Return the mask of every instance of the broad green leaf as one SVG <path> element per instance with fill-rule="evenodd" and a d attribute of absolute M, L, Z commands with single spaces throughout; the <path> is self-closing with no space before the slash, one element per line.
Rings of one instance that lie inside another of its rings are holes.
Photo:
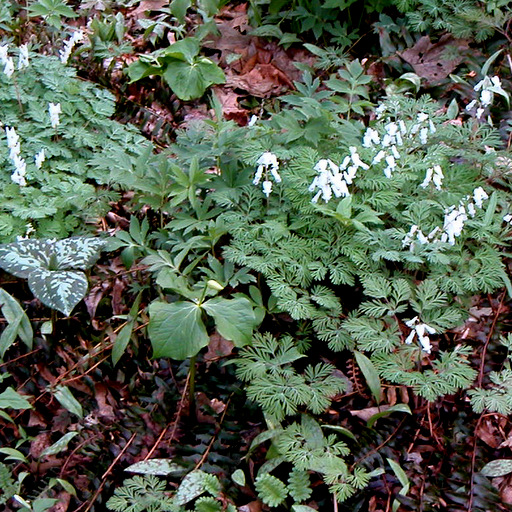
<path fill-rule="evenodd" d="M 57 386 L 53 392 L 54 396 L 65 409 L 79 417 L 83 419 L 83 410 L 81 405 L 75 397 L 67 386 Z"/>
<path fill-rule="evenodd" d="M 240 347 L 250 343 L 252 339 L 252 334 L 256 321 L 250 301 L 242 297 L 231 299 L 225 299 L 220 297 L 216 297 L 202 304 L 202 308 L 210 315 L 214 318 L 217 329 L 220 335 L 229 340 L 234 342 L 235 346 Z"/>
<path fill-rule="evenodd" d="M 162 75 L 162 68 L 154 66 L 150 64 L 137 60 L 128 66 L 126 72 L 130 79 L 130 83 L 132 83 L 142 79 L 143 78 L 154 75 Z"/>
<path fill-rule="evenodd" d="M 50 498 L 38 498 L 31 503 L 31 512 L 46 512 L 52 507 L 57 504 L 59 500 L 58 499 Z"/>
<path fill-rule="evenodd" d="M 65 451 L 68 447 L 69 442 L 79 433 L 77 432 L 68 432 L 63 436 L 56 442 L 44 450 L 43 451 L 40 456 L 41 460 L 44 457 L 56 454 L 62 451 Z"/>
<path fill-rule="evenodd" d="M 65 480 L 60 478 L 52 478 L 49 483 L 49 488 L 52 488 L 54 485 L 59 484 L 66 491 L 70 494 L 74 496 L 76 496 L 77 495 L 75 487 L 72 484 Z"/>
<path fill-rule="evenodd" d="M 356 351 L 355 350 L 354 354 L 356 361 L 362 372 L 364 376 L 369 388 L 377 403 L 380 403 L 381 399 L 381 384 L 379 376 L 377 371 L 370 359 L 360 352 Z"/>
<path fill-rule="evenodd" d="M 187 101 L 193 99 L 200 98 L 210 85 L 220 84 L 225 82 L 225 77 L 223 72 L 215 63 L 208 59 L 203 57 L 195 59 L 193 63 L 176 60 L 169 62 L 163 76 L 175 94 L 182 100 Z"/>
<path fill-rule="evenodd" d="M 173 303 L 153 302 L 149 307 L 150 318 L 148 328 L 148 332 L 153 348 L 153 358 L 168 357 L 179 360 L 183 360 L 195 355 L 204 347 L 208 346 L 209 338 L 201 317 L 201 309 L 196 303 L 180 301 Z"/>
<path fill-rule="evenodd" d="M 191 5 L 191 0 L 171 0 L 169 7 L 172 15 L 176 17 L 180 24 L 185 24 L 185 16 L 188 9 Z"/>
<path fill-rule="evenodd" d="M 149 475 L 153 475 L 166 476 L 172 473 L 181 473 L 185 471 L 183 467 L 173 462 L 169 459 L 148 459 L 150 460 L 141 461 L 133 464 L 126 468 L 125 471 L 135 473 Z"/>
<path fill-rule="evenodd" d="M 0 358 L 3 357 L 4 353 L 14 341 L 18 335 L 29 349 L 32 349 L 33 339 L 33 332 L 31 324 L 25 312 L 16 299 L 15 299 L 3 289 L 0 289 L 0 305 L 2 313 L 9 325 L 3 332 L 0 338 Z M 14 333 L 14 339 L 10 340 L 11 334 L 6 332 L 12 324 Z"/>
<path fill-rule="evenodd" d="M 246 485 L 246 480 L 245 473 L 240 469 L 236 469 L 231 476 L 232 480 L 238 485 L 242 487 Z"/>
<path fill-rule="evenodd" d="M 29 287 L 33 294 L 42 302 L 50 308 L 55 309 L 68 316 L 74 308 L 86 295 L 88 284 L 86 276 L 83 272 L 77 271 L 52 271 L 44 269 L 38 269 L 31 272 L 28 278 Z"/>
<path fill-rule="evenodd" d="M 199 53 L 200 49 L 199 39 L 192 37 L 187 37 L 165 48 L 159 56 L 162 57 L 176 59 L 187 62 L 192 65 L 196 57 Z"/>
<path fill-rule="evenodd" d="M 409 414 L 412 414 L 410 409 L 408 405 L 404 404 L 397 404 L 382 411 L 375 414 L 368 419 L 367 426 L 370 428 L 372 428 L 376 421 L 381 418 L 388 416 L 393 413 L 397 412 L 401 412 Z"/>
<path fill-rule="evenodd" d="M 8 387 L 4 392 L 0 393 L 0 409 L 9 408 L 18 410 L 31 409 L 32 407 L 26 398 L 18 393 L 11 387 Z"/>
<path fill-rule="evenodd" d="M 317 510 L 311 507 L 304 505 L 298 505 L 296 504 L 292 506 L 292 511 L 295 512 L 317 512 Z"/>
<path fill-rule="evenodd" d="M 8 456 L 4 459 L 7 460 L 12 460 L 24 462 L 28 462 L 28 461 L 24 455 L 18 450 L 12 448 L 6 447 L 4 448 L 0 448 L 0 453 L 1 453 Z"/>
<path fill-rule="evenodd" d="M 481 473 L 485 476 L 493 478 L 506 475 L 512 473 L 512 459 L 498 459 L 488 463 L 482 468 Z"/>
<path fill-rule="evenodd" d="M 175 495 L 174 499 L 178 505 L 183 505 L 191 501 L 205 492 L 204 484 L 205 474 L 202 470 L 197 470 L 186 475 L 183 479 Z"/>

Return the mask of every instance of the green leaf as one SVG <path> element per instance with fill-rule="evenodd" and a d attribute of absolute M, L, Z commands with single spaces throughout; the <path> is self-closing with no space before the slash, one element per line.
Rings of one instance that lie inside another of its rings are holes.
<path fill-rule="evenodd" d="M 376 421 L 381 418 L 388 416 L 393 413 L 397 412 L 401 412 L 409 414 L 412 414 L 410 409 L 408 405 L 404 404 L 397 404 L 382 411 L 375 414 L 368 419 L 367 424 L 368 428 L 372 428 Z"/>
<path fill-rule="evenodd" d="M 176 17 L 180 24 L 185 24 L 185 16 L 188 9 L 191 5 L 191 0 L 171 0 L 169 7 L 172 15 Z"/>
<path fill-rule="evenodd" d="M 245 473 L 240 469 L 236 469 L 231 476 L 233 482 L 242 487 L 246 485 L 246 480 Z"/>
<path fill-rule="evenodd" d="M 506 475 L 512 473 L 512 459 L 498 459 L 488 463 L 482 468 L 481 473 L 485 476 L 493 478 Z"/>
<path fill-rule="evenodd" d="M 354 354 L 356 361 L 362 372 L 370 390 L 377 403 L 380 403 L 381 399 L 381 384 L 377 369 L 375 367 L 371 361 L 363 354 L 361 352 L 355 351 Z"/>
<path fill-rule="evenodd" d="M 200 44 L 198 39 L 193 37 L 187 37 L 171 45 L 163 50 L 159 56 L 162 57 L 176 59 L 188 62 L 189 64 L 193 64 L 196 56 L 199 54 L 200 48 Z"/>
<path fill-rule="evenodd" d="M 116 336 L 114 343 L 112 347 L 112 353 L 111 355 L 114 366 L 116 365 L 124 353 L 130 341 L 135 323 L 135 321 L 133 320 L 126 323 L 121 329 Z"/>
<path fill-rule="evenodd" d="M 164 78 L 178 98 L 185 101 L 199 98 L 203 95 L 207 88 L 212 85 L 225 83 L 225 77 L 223 72 L 215 63 L 208 59 L 203 57 L 195 59 L 193 63 L 176 60 L 168 63 L 167 68 L 163 74 Z"/>
<path fill-rule="evenodd" d="M 285 484 L 281 480 L 267 473 L 256 478 L 255 485 L 259 498 L 267 505 L 271 507 L 275 507 L 281 504 L 285 500 L 288 493 L 288 490 Z"/>
<path fill-rule="evenodd" d="M 83 272 L 77 271 L 51 271 L 44 269 L 37 269 L 32 272 L 28 278 L 29 287 L 34 296 L 50 308 L 58 310 L 66 316 L 69 316 L 74 307 L 85 297 L 88 287 L 87 277 Z"/>
<path fill-rule="evenodd" d="M 204 347 L 208 346 L 209 338 L 201 317 L 201 307 L 194 303 L 182 301 L 169 304 L 157 301 L 150 304 L 149 309 L 150 318 L 148 328 L 148 335 L 153 345 L 153 358 L 168 357 L 179 360 L 183 360 L 195 355 Z"/>
<path fill-rule="evenodd" d="M 68 432 L 63 436 L 56 442 L 44 450 L 43 451 L 40 456 L 41 459 L 47 456 L 53 455 L 63 451 L 67 450 L 68 444 L 79 432 Z"/>
<path fill-rule="evenodd" d="M 333 430 L 357 442 L 358 441 L 356 436 L 348 429 L 344 427 L 338 425 L 334 425 L 326 424 L 321 426 L 321 427 L 326 429 Z"/>
<path fill-rule="evenodd" d="M 8 387 L 4 392 L 0 393 L 0 409 L 9 408 L 20 410 L 31 409 L 32 407 L 26 398 L 18 393 L 11 387 Z"/>
<path fill-rule="evenodd" d="M 184 467 L 172 462 L 171 459 L 160 459 L 151 459 L 138 462 L 131 465 L 124 470 L 129 472 L 147 475 L 153 475 L 166 476 L 173 473 L 175 474 L 184 472 Z"/>
<path fill-rule="evenodd" d="M 2 314 L 9 324 L 14 324 L 16 327 L 15 332 L 15 336 L 19 336 L 25 345 L 31 350 L 33 345 L 33 330 L 29 320 L 25 312 L 19 304 L 17 300 L 15 299 L 3 289 L 0 289 L 0 301 Z M 10 345 L 6 345 L 3 340 L 5 331 L 0 339 L 0 357 L 2 357 L 7 349 Z"/>
<path fill-rule="evenodd" d="M 251 343 L 253 329 L 256 323 L 256 321 L 252 306 L 248 299 L 241 297 L 230 299 L 216 297 L 202 304 L 202 308 L 210 315 L 214 318 L 217 329 L 220 335 L 229 340 L 234 342 L 235 346 L 240 347 Z"/>
<path fill-rule="evenodd" d="M 149 76 L 162 74 L 162 67 L 157 67 L 148 63 L 137 60 L 129 65 L 126 71 L 130 79 L 130 83 L 135 82 Z"/>
<path fill-rule="evenodd" d="M 402 486 L 402 488 L 398 494 L 405 495 L 409 490 L 410 482 L 405 472 L 397 462 L 387 457 L 387 460 Z"/>
<path fill-rule="evenodd" d="M 24 455 L 18 450 L 11 448 L 7 447 L 5 448 L 0 448 L 0 453 L 7 455 L 8 456 L 4 459 L 7 460 L 12 460 L 24 462 L 28 462 L 28 461 Z"/>
<path fill-rule="evenodd" d="M 78 401 L 73 395 L 68 387 L 59 385 L 54 389 L 53 394 L 62 406 L 70 412 L 76 415 L 80 418 L 83 418 L 83 410 L 81 405 Z"/>

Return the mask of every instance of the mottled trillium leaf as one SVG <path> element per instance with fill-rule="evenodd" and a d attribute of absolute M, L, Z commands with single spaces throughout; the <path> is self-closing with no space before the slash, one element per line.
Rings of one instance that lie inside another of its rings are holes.
<path fill-rule="evenodd" d="M 68 316 L 76 305 L 85 297 L 88 286 L 86 275 L 82 272 L 78 271 L 51 271 L 43 269 L 39 269 L 33 271 L 28 278 L 29 287 L 33 294 L 42 302 L 49 307 L 57 310 Z"/>
<path fill-rule="evenodd" d="M 482 468 L 481 473 L 486 476 L 492 478 L 506 475 L 512 473 L 512 459 L 498 459 L 488 463 Z"/>
<path fill-rule="evenodd" d="M 183 467 L 173 462 L 169 459 L 160 459 L 156 458 L 142 461 L 133 464 L 126 468 L 125 471 L 135 473 L 149 475 L 166 476 L 172 473 L 182 473 L 185 471 Z"/>
<path fill-rule="evenodd" d="M 205 472 L 198 470 L 190 473 L 184 477 L 175 495 L 176 504 L 183 505 L 191 501 L 205 492 Z"/>
<path fill-rule="evenodd" d="M 78 302 L 84 298 L 87 291 L 87 278 L 81 270 L 85 270 L 94 264 L 107 241 L 100 238 L 82 237 L 73 237 L 62 240 L 24 240 L 13 243 L 0 245 L 0 267 L 15 276 L 28 279 L 29 286 L 34 295 L 46 305 L 63 313 L 69 315 Z"/>
<path fill-rule="evenodd" d="M 74 438 L 79 432 L 68 432 L 60 438 L 60 439 L 50 446 L 43 450 L 40 456 L 41 459 L 46 456 L 53 455 L 68 449 L 68 445 L 70 440 Z"/>

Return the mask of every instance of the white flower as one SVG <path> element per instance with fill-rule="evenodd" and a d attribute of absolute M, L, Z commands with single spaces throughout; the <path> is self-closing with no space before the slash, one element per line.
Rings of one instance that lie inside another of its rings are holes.
<path fill-rule="evenodd" d="M 473 192 L 473 197 L 475 204 L 478 208 L 482 208 L 483 202 L 484 200 L 488 199 L 488 195 L 482 187 L 477 187 Z"/>
<path fill-rule="evenodd" d="M 380 150 L 374 158 L 372 162 L 372 165 L 380 162 L 386 157 L 386 153 L 384 150 Z"/>
<path fill-rule="evenodd" d="M 8 44 L 3 44 L 5 45 L 0 45 L 0 61 L 4 66 L 7 62 L 8 58 L 8 52 L 9 48 Z"/>
<path fill-rule="evenodd" d="M 404 322 L 408 327 L 412 329 L 405 341 L 406 344 L 411 344 L 416 336 L 421 345 L 423 351 L 430 355 L 432 347 L 428 334 L 434 334 L 436 333 L 435 329 L 424 323 L 420 322 L 418 317 L 416 316 L 411 320 Z"/>
<path fill-rule="evenodd" d="M 258 120 L 258 117 L 256 115 L 252 115 L 247 125 L 249 127 L 251 127 L 255 125 Z"/>
<path fill-rule="evenodd" d="M 55 104 L 50 102 L 48 105 L 49 110 L 50 120 L 52 128 L 55 128 L 60 124 L 59 115 L 61 112 L 61 107 L 60 103 Z"/>
<path fill-rule="evenodd" d="M 425 188 L 426 188 L 431 181 L 432 179 L 433 174 L 433 170 L 432 168 L 428 168 L 426 174 L 426 176 L 424 180 L 420 185 L 420 187 Z"/>
<path fill-rule="evenodd" d="M 347 176 L 351 183 L 355 176 L 356 166 L 351 166 L 348 173 L 341 173 L 339 168 L 330 159 L 322 159 L 316 164 L 314 168 L 319 174 L 313 180 L 308 190 L 313 193 L 317 187 L 320 189 L 315 195 L 312 200 L 315 204 L 321 196 L 326 203 L 332 198 L 333 192 L 336 197 L 344 197 L 350 195 L 348 188 L 348 184 L 345 178 Z"/>
<path fill-rule="evenodd" d="M 470 111 L 475 108 L 477 104 L 477 100 L 473 99 L 465 108 L 465 110 L 469 112 Z"/>
<path fill-rule="evenodd" d="M 22 187 L 26 186 L 27 184 L 26 180 L 24 176 L 16 172 L 14 172 L 11 176 L 11 180 L 15 183 Z"/>
<path fill-rule="evenodd" d="M 45 149 L 43 148 L 36 154 L 34 158 L 36 167 L 39 169 L 41 168 L 43 163 L 45 159 Z"/>
<path fill-rule="evenodd" d="M 19 70 L 21 70 L 28 67 L 29 65 L 29 58 L 28 45 L 24 44 L 19 47 L 18 69 Z"/>
<path fill-rule="evenodd" d="M 465 222 L 468 218 L 465 212 L 465 208 L 463 206 L 459 206 L 457 210 L 454 207 L 446 212 L 444 222 L 443 229 L 443 233 L 441 237 L 441 242 L 447 242 L 451 245 L 455 245 L 455 238 L 459 236 L 462 232 Z"/>
<path fill-rule="evenodd" d="M 6 59 L 4 69 L 3 71 L 6 76 L 10 78 L 14 72 L 14 62 L 12 57 L 10 57 Z"/>
<path fill-rule="evenodd" d="M 276 155 L 270 152 L 264 152 L 257 161 L 258 166 L 253 181 L 253 185 L 258 185 L 262 178 L 265 172 L 265 178 L 262 185 L 263 191 L 267 198 L 270 194 L 272 189 L 272 184 L 269 180 L 268 173 L 269 171 L 277 183 L 281 183 L 281 178 L 278 172 L 279 164 Z"/>
<path fill-rule="evenodd" d="M 391 148 L 391 150 L 395 159 L 400 159 L 400 155 L 395 145 L 392 145 Z"/>
<path fill-rule="evenodd" d="M 263 192 L 268 198 L 272 190 L 272 182 L 268 180 L 264 180 L 262 186 Z"/>
<path fill-rule="evenodd" d="M 63 49 L 59 50 L 59 56 L 62 63 L 66 64 L 68 61 L 74 46 L 84 38 L 84 31 L 80 30 L 73 33 L 69 39 L 65 41 Z"/>
<path fill-rule="evenodd" d="M 349 149 L 351 153 L 351 157 L 350 157 L 352 161 L 356 167 L 360 167 L 368 171 L 369 167 L 369 166 L 363 162 L 361 160 L 357 152 L 357 148 L 352 146 Z"/>
<path fill-rule="evenodd" d="M 379 144 L 380 142 L 380 138 L 378 133 L 377 130 L 373 129 L 369 127 L 366 131 L 364 136 L 363 139 L 363 144 L 362 142 L 363 147 L 368 148 L 372 147 L 375 144 Z"/>
<path fill-rule="evenodd" d="M 441 190 L 442 180 L 443 182 L 444 176 L 444 175 L 440 166 L 439 165 L 435 165 L 433 171 L 434 169 L 434 174 L 432 180 L 437 190 Z"/>
<path fill-rule="evenodd" d="M 421 128 L 419 133 L 420 141 L 423 145 L 427 144 L 428 140 L 428 129 L 426 128 Z"/>
<path fill-rule="evenodd" d="M 417 120 L 420 124 L 421 123 L 429 119 L 429 115 L 425 113 L 421 112 L 417 114 Z"/>
<path fill-rule="evenodd" d="M 511 223 L 512 221 L 512 214 L 506 214 L 503 218 L 504 221 L 508 223 Z"/>
<path fill-rule="evenodd" d="M 16 147 L 19 142 L 19 137 L 16 132 L 15 128 L 6 127 L 5 130 L 7 138 L 7 144 L 9 149 Z"/>

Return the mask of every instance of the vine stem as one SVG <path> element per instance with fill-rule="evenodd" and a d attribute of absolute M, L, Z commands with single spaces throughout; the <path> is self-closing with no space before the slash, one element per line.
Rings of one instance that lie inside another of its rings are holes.
<path fill-rule="evenodd" d="M 492 336 L 494 332 L 497 321 L 500 314 L 506 293 L 506 291 L 504 291 L 501 296 L 499 304 L 494 316 L 492 324 L 482 351 L 479 373 L 477 382 L 477 386 L 481 388 L 483 380 L 485 366 L 485 362 L 487 350 L 489 344 Z"/>
<path fill-rule="evenodd" d="M 195 408 L 196 410 L 195 395 L 195 386 L 196 366 L 196 362 L 197 356 L 195 355 L 190 358 L 189 379 L 189 417 L 195 417 L 196 413 Z"/>

